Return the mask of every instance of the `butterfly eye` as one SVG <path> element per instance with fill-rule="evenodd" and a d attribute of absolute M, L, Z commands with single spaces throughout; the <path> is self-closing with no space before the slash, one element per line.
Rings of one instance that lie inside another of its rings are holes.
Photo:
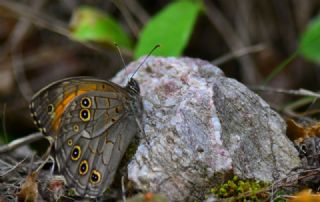
<path fill-rule="evenodd" d="M 50 105 L 49 103 L 48 107 L 47 111 L 48 109 L 48 114 L 52 114 L 54 110 L 54 107 L 51 103 Z"/>
<path fill-rule="evenodd" d="M 74 132 L 78 132 L 79 130 L 79 126 L 76 124 L 73 125 L 73 130 Z"/>
<path fill-rule="evenodd" d="M 93 184 L 95 184 L 99 183 L 101 179 L 101 175 L 99 171 L 95 170 L 92 170 L 90 178 L 90 182 Z"/>
<path fill-rule="evenodd" d="M 90 121 L 90 111 L 87 109 L 82 109 L 80 112 L 80 119 L 85 122 Z"/>
<path fill-rule="evenodd" d="M 79 166 L 79 171 L 80 175 L 85 175 L 88 171 L 88 161 L 87 160 L 83 160 L 83 162 L 82 160 Z"/>
<path fill-rule="evenodd" d="M 72 146 L 73 142 L 72 139 L 68 139 L 67 144 L 69 145 L 67 146 Z"/>
<path fill-rule="evenodd" d="M 91 107 L 92 103 L 90 98 L 86 97 L 84 97 L 83 99 L 82 97 L 81 104 L 82 109 L 83 108 L 87 108 Z"/>
<path fill-rule="evenodd" d="M 75 161 L 79 159 L 81 155 L 81 149 L 79 145 L 75 145 L 72 150 L 71 157 L 71 159 Z"/>

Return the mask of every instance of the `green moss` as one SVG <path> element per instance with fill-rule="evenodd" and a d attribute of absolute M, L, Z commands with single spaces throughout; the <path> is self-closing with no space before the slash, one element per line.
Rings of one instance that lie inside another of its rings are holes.
<path fill-rule="evenodd" d="M 285 190 L 280 190 L 282 189 L 278 190 L 275 194 L 274 192 L 274 200 L 275 198 L 274 202 L 286 202 L 286 200 L 281 196 L 288 195 L 293 195 L 297 194 L 293 192 L 289 192 Z"/>
<path fill-rule="evenodd" d="M 211 188 L 210 192 L 214 194 L 220 198 L 232 198 L 236 200 L 237 201 L 259 201 L 264 198 L 263 194 L 263 189 L 267 187 L 269 184 L 264 182 L 252 180 L 243 180 L 241 179 L 237 176 L 233 176 L 232 178 L 228 180 L 224 183 Z"/>
<path fill-rule="evenodd" d="M 75 197 L 76 195 L 75 190 L 72 188 L 71 188 L 66 191 L 66 195 L 69 197 Z"/>

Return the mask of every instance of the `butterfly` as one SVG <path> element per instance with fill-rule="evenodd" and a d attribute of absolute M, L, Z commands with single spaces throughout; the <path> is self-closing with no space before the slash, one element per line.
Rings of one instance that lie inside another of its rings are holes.
<path fill-rule="evenodd" d="M 50 84 L 42 89 L 33 96 L 30 106 L 31 114 L 37 127 L 46 136 L 53 142 L 53 148 L 52 153 L 58 168 L 59 173 L 66 178 L 67 186 L 73 188 L 77 196 L 93 198 L 101 196 L 106 189 L 110 186 L 112 182 L 121 159 L 134 136 L 139 130 L 139 121 L 141 121 L 143 108 L 139 85 L 137 81 L 130 77 L 127 85 L 123 87 L 111 82 L 88 77 L 74 77 L 61 80 Z"/>

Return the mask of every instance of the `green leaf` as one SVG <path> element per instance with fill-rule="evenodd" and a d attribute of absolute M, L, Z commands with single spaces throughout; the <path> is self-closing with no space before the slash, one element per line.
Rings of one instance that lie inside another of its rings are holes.
<path fill-rule="evenodd" d="M 81 6 L 74 11 L 72 19 L 70 23 L 71 37 L 76 40 L 83 41 L 89 41 L 93 42 L 102 43 L 112 44 L 116 43 L 120 46 L 128 49 L 132 49 L 132 42 L 127 34 L 117 22 L 116 20 L 106 14 L 102 11 L 92 7 L 85 6 Z"/>
<path fill-rule="evenodd" d="M 299 52 L 304 58 L 313 62 L 320 63 L 320 16 L 318 16 L 308 25 L 307 30 L 303 33 L 299 46 Z"/>
<path fill-rule="evenodd" d="M 198 15 L 201 9 L 201 4 L 197 1 L 186 0 L 182 1 L 175 1 L 168 6 L 162 10 L 149 21 L 143 29 L 140 35 L 138 43 L 135 50 L 134 56 L 136 59 L 143 55 L 147 54 L 156 44 L 160 44 L 161 47 L 153 53 L 153 55 L 166 56 L 177 56 L 181 55 L 190 37 Z"/>

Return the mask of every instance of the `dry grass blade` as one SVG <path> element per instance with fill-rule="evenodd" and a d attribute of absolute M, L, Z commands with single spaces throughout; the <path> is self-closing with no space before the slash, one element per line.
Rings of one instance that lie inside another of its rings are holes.
<path fill-rule="evenodd" d="M 302 96 L 311 96 L 315 98 L 320 98 L 320 94 L 319 93 L 304 89 L 292 90 L 283 89 L 277 88 L 272 88 L 263 86 L 260 86 L 256 87 L 250 87 L 251 90 L 258 91 L 268 92 L 277 93 L 287 94 L 291 95 Z"/>
<path fill-rule="evenodd" d="M 216 59 L 211 62 L 212 64 L 218 66 L 234 58 L 236 58 L 252 53 L 259 52 L 265 49 L 266 47 L 266 45 L 262 44 L 258 44 L 256 45 L 247 47 L 230 53 L 220 57 Z"/>
<path fill-rule="evenodd" d="M 123 0 L 113 0 L 114 5 L 116 5 L 121 12 L 128 24 L 134 36 L 137 38 L 139 33 L 139 28 L 138 26 L 131 15 L 126 6 L 122 1 Z"/>
<path fill-rule="evenodd" d="M 22 165 L 22 164 L 28 157 L 27 155 L 26 157 L 15 165 L 14 165 L 9 169 L 3 173 L 0 174 L 0 177 L 4 177 L 5 176 L 16 169 L 21 165 Z"/>
<path fill-rule="evenodd" d="M 16 16 L 14 17 L 18 18 L 22 17 L 21 16 L 27 19 L 32 23 L 38 26 L 59 34 L 68 38 L 71 39 L 69 30 L 67 24 L 51 17 L 33 9 L 28 6 L 22 4 L 9 1 L 5 0 L 1 1 L 0 2 L 0 7 L 2 7 L 13 12 Z M 94 44 L 79 41 L 75 41 L 80 44 L 81 44 L 86 47 L 96 51 L 101 54 L 108 55 L 108 52 L 103 48 Z M 130 50 L 124 49 L 123 48 L 123 53 L 128 56 L 132 57 L 132 53 Z"/>
<path fill-rule="evenodd" d="M 0 146 L 0 154 L 3 154 L 11 151 L 21 146 L 27 145 L 38 140 L 45 137 L 39 132 L 38 132 L 28 135 L 28 136 L 17 139 L 6 145 L 4 145 Z"/>
<path fill-rule="evenodd" d="M 205 7 L 206 7 L 205 12 L 208 17 L 209 21 L 215 26 L 229 48 L 230 48 L 231 52 L 235 52 L 239 49 L 241 49 L 246 46 L 242 41 L 243 41 L 233 28 L 232 26 L 219 9 L 210 1 L 205 0 L 207 1 L 204 1 Z M 242 73 L 241 73 L 244 78 L 244 81 L 249 84 L 259 83 L 257 82 L 260 80 L 261 76 L 257 70 L 256 71 L 255 66 L 253 60 L 248 56 L 244 57 L 239 58 L 239 62 L 241 63 L 241 69 Z"/>
<path fill-rule="evenodd" d="M 14 13 L 15 13 L 17 18 L 19 18 L 22 16 L 29 20 L 34 24 L 40 27 L 42 27 L 65 36 L 69 38 L 69 32 L 67 28 L 66 24 L 63 23 L 46 15 L 45 15 L 40 12 L 25 5 L 18 3 L 17 3 L 10 1 L 5 0 L 0 2 L 0 6 L 12 11 Z"/>

